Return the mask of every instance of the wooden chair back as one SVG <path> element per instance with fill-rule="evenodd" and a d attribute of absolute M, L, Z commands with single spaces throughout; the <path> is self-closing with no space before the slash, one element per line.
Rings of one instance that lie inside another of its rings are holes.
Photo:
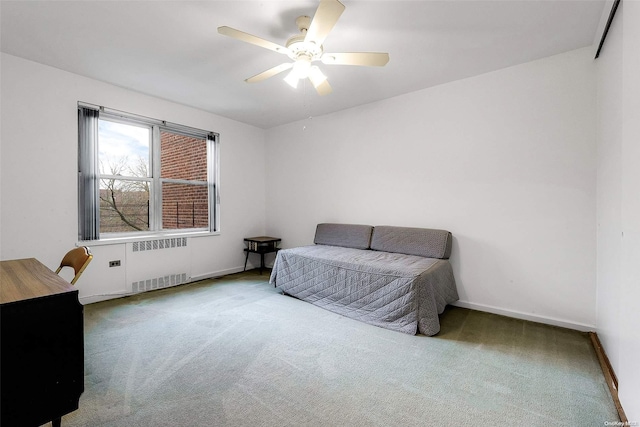
<path fill-rule="evenodd" d="M 70 250 L 63 258 L 56 272 L 59 273 L 63 267 L 70 267 L 74 269 L 75 275 L 70 283 L 74 285 L 93 258 L 89 248 L 85 246 L 81 246 Z"/>

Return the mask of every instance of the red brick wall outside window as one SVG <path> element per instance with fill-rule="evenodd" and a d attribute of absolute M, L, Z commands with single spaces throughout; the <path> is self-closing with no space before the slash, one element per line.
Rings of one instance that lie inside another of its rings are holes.
<path fill-rule="evenodd" d="M 209 226 L 208 209 L 207 163 L 207 145 L 205 139 L 186 136 L 165 131 L 161 131 L 161 178 L 195 181 L 200 181 L 203 185 L 175 183 L 162 183 L 162 229 L 205 228 Z"/>

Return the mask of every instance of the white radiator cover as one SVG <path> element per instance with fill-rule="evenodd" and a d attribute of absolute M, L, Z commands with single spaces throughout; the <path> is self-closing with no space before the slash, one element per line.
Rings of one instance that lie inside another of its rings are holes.
<path fill-rule="evenodd" d="M 126 274 L 130 292 L 135 293 L 164 288 L 191 282 L 191 254 L 187 238 L 181 237 L 179 238 L 163 238 L 134 242 L 126 244 Z"/>
<path fill-rule="evenodd" d="M 133 282 L 131 284 L 131 293 L 137 293 L 152 290 L 159 289 L 182 284 L 187 283 L 187 273 L 182 273 L 180 274 L 173 274 L 161 277 Z"/>
<path fill-rule="evenodd" d="M 131 243 L 131 248 L 132 252 L 141 252 L 153 250 L 166 249 L 182 247 L 187 247 L 187 238 L 165 238 L 163 239 L 154 239 L 143 241 L 135 242 Z"/>

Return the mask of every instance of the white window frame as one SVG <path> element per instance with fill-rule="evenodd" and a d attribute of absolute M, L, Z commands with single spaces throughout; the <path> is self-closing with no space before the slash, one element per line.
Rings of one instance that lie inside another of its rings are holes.
<path fill-rule="evenodd" d="M 114 176 L 97 172 L 96 179 L 112 179 L 149 182 L 150 187 L 149 202 L 149 230 L 111 233 L 99 233 L 99 222 L 100 218 L 99 200 L 91 200 L 99 207 L 95 212 L 97 224 L 97 238 L 91 239 L 86 239 L 82 227 L 83 219 L 79 217 L 79 240 L 93 243 L 142 240 L 149 237 L 188 236 L 219 234 L 220 230 L 219 165 L 219 142 L 220 138 L 218 133 L 203 130 L 107 108 L 79 102 L 77 107 L 95 110 L 99 112 L 98 120 L 105 120 L 124 124 L 148 127 L 151 132 L 149 168 L 151 172 L 149 178 L 124 176 Z M 160 131 L 204 139 L 206 144 L 207 158 L 207 182 L 200 181 L 166 178 L 160 176 L 160 158 L 161 154 L 160 141 Z M 194 185 L 206 185 L 208 189 L 208 227 L 196 228 L 162 229 L 162 183 L 168 183 Z M 94 143 L 93 152 L 98 156 L 97 143 L 97 135 L 94 142 L 83 141 L 79 135 L 79 144 Z M 85 166 L 79 152 L 79 178 L 83 173 Z M 86 215 L 87 210 L 83 209 L 81 197 L 79 197 L 79 216 Z M 99 190 L 95 196 L 99 199 Z"/>

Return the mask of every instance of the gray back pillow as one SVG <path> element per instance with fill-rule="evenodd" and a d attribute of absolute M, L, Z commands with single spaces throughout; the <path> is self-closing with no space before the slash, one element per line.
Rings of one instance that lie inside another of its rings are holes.
<path fill-rule="evenodd" d="M 375 250 L 421 256 L 429 258 L 449 259 L 451 251 L 452 237 L 451 233 L 445 230 L 419 228 L 384 226 L 376 226 L 374 229 L 371 244 L 371 249 Z"/>
<path fill-rule="evenodd" d="M 369 249 L 370 245 L 373 226 L 354 224 L 343 224 L 323 223 L 317 225 L 314 241 L 315 244 L 336 246 L 360 249 Z"/>

